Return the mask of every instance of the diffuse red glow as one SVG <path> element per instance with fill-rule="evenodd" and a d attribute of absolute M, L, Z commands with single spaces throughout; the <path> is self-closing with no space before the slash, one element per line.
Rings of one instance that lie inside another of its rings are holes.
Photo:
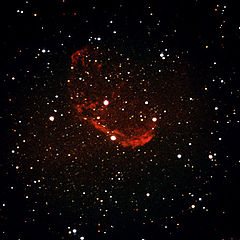
<path fill-rule="evenodd" d="M 132 82 L 130 85 L 124 78 L 130 77 L 124 74 L 124 65 L 110 55 L 113 59 L 110 61 L 106 61 L 106 57 L 108 53 L 95 48 L 86 47 L 72 55 L 72 78 L 70 82 L 70 90 L 73 103 L 80 121 L 84 120 L 91 125 L 97 130 L 105 134 L 107 138 L 125 147 L 135 148 L 143 145 L 147 143 L 153 138 L 156 125 L 156 120 L 149 105 L 144 104 L 141 90 L 137 93 Z M 140 121 L 140 114 L 147 116 Z M 106 80 L 111 77 L 111 82 Z M 121 73 L 122 78 L 118 77 Z M 119 64 L 122 67 L 119 69 Z M 133 77 L 137 79 L 138 76 Z"/>

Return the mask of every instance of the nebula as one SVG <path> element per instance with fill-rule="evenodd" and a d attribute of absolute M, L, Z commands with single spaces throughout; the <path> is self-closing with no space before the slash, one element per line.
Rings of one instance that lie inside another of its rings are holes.
<path fill-rule="evenodd" d="M 71 98 L 77 116 L 79 120 L 93 127 L 99 132 L 103 133 L 106 139 L 122 146 L 134 148 L 145 145 L 154 137 L 154 131 L 157 125 L 158 116 L 155 102 L 149 91 L 149 82 L 146 75 L 144 67 L 140 64 L 124 55 L 114 49 L 108 49 L 97 47 L 87 46 L 71 55 L 71 76 L 68 81 Z"/>

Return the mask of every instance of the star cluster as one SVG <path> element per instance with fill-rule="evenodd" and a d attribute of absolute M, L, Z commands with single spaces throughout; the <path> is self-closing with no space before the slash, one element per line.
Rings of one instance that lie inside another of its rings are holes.
<path fill-rule="evenodd" d="M 1 180 L 3 184 L 0 205 L 1 239 L 131 239 L 142 240 L 167 239 L 236 239 L 240 237 L 239 224 L 235 219 L 239 214 L 239 198 L 236 194 L 239 182 L 239 157 L 237 153 L 239 132 L 239 71 L 238 67 L 240 27 L 234 5 L 226 1 L 216 1 L 207 4 L 200 1 L 188 1 L 184 7 L 182 3 L 171 1 L 143 1 L 138 5 L 122 1 L 107 4 L 90 1 L 84 4 L 71 0 L 64 0 L 47 4 L 30 1 L 21 1 L 7 10 L 6 24 L 3 29 L 6 33 L 1 40 L 2 46 L 1 69 L 1 100 L 5 104 L 0 116 L 2 129 Z"/>

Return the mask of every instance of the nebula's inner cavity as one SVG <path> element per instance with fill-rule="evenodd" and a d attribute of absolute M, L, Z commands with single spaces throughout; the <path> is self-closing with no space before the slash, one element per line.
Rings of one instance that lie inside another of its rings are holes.
<path fill-rule="evenodd" d="M 79 121 L 83 121 L 92 126 L 98 131 L 102 133 L 108 140 L 126 147 L 134 148 L 148 143 L 153 137 L 158 118 L 156 107 L 148 88 L 150 82 L 146 75 L 145 70 L 143 66 L 133 61 L 119 52 L 108 49 L 101 49 L 98 47 L 89 47 L 89 46 L 72 54 L 71 78 L 68 82 L 72 101 L 78 117 Z"/>

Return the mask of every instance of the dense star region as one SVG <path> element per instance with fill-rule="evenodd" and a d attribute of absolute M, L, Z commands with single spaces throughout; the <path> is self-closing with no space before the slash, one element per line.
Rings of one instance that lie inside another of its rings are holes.
<path fill-rule="evenodd" d="M 239 104 L 239 55 L 240 24 L 238 8 L 233 1 L 221 0 L 206 1 L 198 0 L 179 1 L 175 0 L 135 1 L 114 0 L 107 4 L 102 1 L 61 0 L 48 2 L 28 0 L 19 0 L 3 12 L 7 14 L 2 23 L 0 45 L 0 87 L 2 91 L 0 97 L 4 107 L 0 113 L 1 132 L 0 173 L 1 190 L 0 203 L 0 240 L 146 240 L 201 240 L 206 239 L 217 240 L 240 239 L 239 217 L 240 213 L 238 190 L 240 181 L 239 140 L 240 109 Z"/>

